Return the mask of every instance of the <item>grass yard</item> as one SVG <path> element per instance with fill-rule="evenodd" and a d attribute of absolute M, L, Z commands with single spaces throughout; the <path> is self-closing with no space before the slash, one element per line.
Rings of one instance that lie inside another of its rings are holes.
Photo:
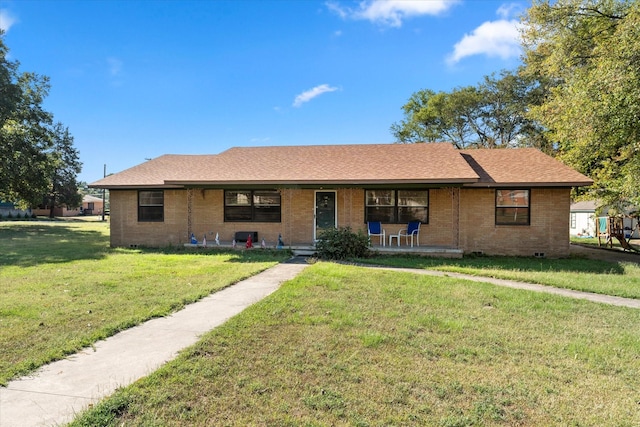
<path fill-rule="evenodd" d="M 433 426 L 530 426 L 553 425 L 596 426 L 638 426 L 640 417 L 640 311 L 449 278 L 422 276 L 328 263 L 316 263 L 274 293 L 210 333 L 159 371 L 118 392 L 77 419 L 72 426 L 126 425 L 131 426 L 219 425 L 336 426 L 428 425 Z M 624 274 L 610 264 L 611 275 L 619 277 Z M 607 277 L 610 273 L 591 270 L 586 273 Z M 573 267 L 556 274 L 578 274 Z"/>
<path fill-rule="evenodd" d="M 587 238 L 572 236 L 570 238 L 571 243 L 591 247 L 610 247 L 605 244 L 606 240 L 605 238 L 601 238 L 601 245 L 599 242 L 597 237 L 585 237 Z M 614 238 L 613 241 L 612 249 L 623 251 L 625 251 L 618 240 Z M 639 243 L 637 239 L 632 239 L 630 243 L 636 249 L 640 250 Z"/>
<path fill-rule="evenodd" d="M 573 244 L 578 244 L 587 246 L 600 247 L 597 237 L 582 237 L 570 236 L 570 242 Z M 622 249 L 618 242 L 617 243 L 617 239 L 613 247 L 619 248 L 620 250 Z M 602 243 L 604 243 L 604 239 L 603 238 Z"/>
<path fill-rule="evenodd" d="M 467 426 L 522 425 L 636 426 L 640 423 L 640 311 L 443 277 L 423 276 L 321 262 L 311 266 L 271 296 L 228 321 L 157 372 L 118 392 L 79 417 L 72 426 L 128 425 L 292 425 L 350 425 L 359 426 L 402 425 Z M 60 221 L 52 222 L 0 222 L 0 384 L 150 318 L 162 316 L 281 261 L 288 254 L 278 251 L 187 251 L 183 248 L 147 249 L 111 249 L 108 244 L 108 223 Z M 500 277 L 640 299 L 640 266 L 635 263 L 615 263 L 574 258 L 562 260 L 498 257 L 468 257 L 461 260 L 402 257 L 379 257 L 361 262 Z"/>
<path fill-rule="evenodd" d="M 542 259 L 519 257 L 475 257 L 471 256 L 460 259 L 449 259 L 421 258 L 402 256 L 390 257 L 381 257 L 359 260 L 359 262 L 398 267 L 428 269 L 515 280 L 553 286 L 563 288 L 629 298 L 640 299 L 640 264 L 627 262 L 615 263 L 579 258 L 557 259 Z"/>
<path fill-rule="evenodd" d="M 164 316 L 188 304 L 275 264 L 288 255 L 282 252 L 256 250 L 248 252 L 186 251 L 182 248 L 159 250 L 145 250 L 111 249 L 108 242 L 108 222 L 66 221 L 36 222 L 0 222 L 0 384 L 5 384 L 11 378 L 29 373 L 37 367 L 75 352 L 117 332 L 154 317 Z"/>

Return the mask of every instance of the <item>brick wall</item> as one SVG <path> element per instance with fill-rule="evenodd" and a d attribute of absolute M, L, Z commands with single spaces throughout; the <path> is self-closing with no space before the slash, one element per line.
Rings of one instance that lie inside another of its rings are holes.
<path fill-rule="evenodd" d="M 189 241 L 188 201 L 191 197 L 191 219 L 190 230 L 200 242 L 205 235 L 211 243 L 217 233 L 222 242 L 231 243 L 236 231 L 258 231 L 260 239 L 264 238 L 269 246 L 274 246 L 280 233 L 286 245 L 309 245 L 314 239 L 315 189 L 281 189 L 282 223 L 270 223 L 224 222 L 224 190 L 192 189 L 189 197 L 189 190 L 165 190 L 165 222 L 137 222 L 137 190 L 114 190 L 112 195 L 111 226 L 111 245 L 116 246 L 129 246 L 133 245 L 158 246 L 179 245 Z M 430 194 L 430 223 L 421 225 L 421 245 L 455 247 L 456 241 L 454 235 L 457 207 L 452 202 L 452 192 L 457 196 L 458 189 L 431 189 Z M 350 226 L 354 231 L 360 230 L 367 232 L 364 217 L 365 198 L 363 189 L 337 189 L 336 194 L 338 227 Z M 403 224 L 382 224 L 388 235 L 397 234 Z"/>
<path fill-rule="evenodd" d="M 505 255 L 532 256 L 536 253 L 543 253 L 549 257 L 564 257 L 569 255 L 569 224 L 570 190 L 565 188 L 555 189 L 539 189 L 533 188 L 530 195 L 530 226 L 513 226 L 495 225 L 495 189 L 462 189 L 460 199 L 460 248 L 467 252 L 479 251 L 486 254 Z"/>
<path fill-rule="evenodd" d="M 278 235 L 281 234 L 286 245 L 309 245 L 313 241 L 314 233 L 315 190 L 309 189 L 281 189 L 281 223 L 239 222 L 224 222 L 224 190 L 209 190 L 195 189 L 192 194 L 192 231 L 200 242 L 205 232 L 208 240 L 213 240 L 217 232 L 222 242 L 231 242 L 236 231 L 258 231 L 259 239 L 264 238 L 268 246 L 274 246 L 277 242 Z M 364 189 L 340 189 L 336 191 L 338 227 L 350 226 L 355 230 L 362 229 L 366 231 L 364 223 Z"/>
<path fill-rule="evenodd" d="M 221 242 L 225 244 L 231 243 L 237 231 L 258 231 L 258 242 L 253 243 L 259 245 L 264 237 L 266 245 L 271 247 L 276 245 L 279 232 L 284 235 L 284 223 L 254 222 L 224 222 L 224 191 L 216 189 L 193 189 L 191 199 L 192 208 L 191 211 L 191 231 L 200 243 L 205 235 L 209 244 L 213 243 L 217 234 Z M 284 219 L 284 201 L 282 201 L 282 213 Z"/>
<path fill-rule="evenodd" d="M 114 190 L 111 195 L 111 246 L 157 246 L 180 245 L 189 241 L 189 229 L 200 242 L 206 234 L 208 242 L 213 243 L 217 232 L 222 243 L 231 243 L 236 231 L 258 231 L 259 239 L 264 238 L 268 246 L 274 246 L 277 242 L 278 235 L 281 234 L 286 245 L 308 245 L 312 243 L 314 234 L 315 191 L 306 189 L 281 189 L 282 222 L 278 223 L 244 222 L 224 222 L 224 190 L 194 189 L 192 190 L 165 190 L 165 222 L 138 222 L 137 214 L 138 192 L 134 190 Z M 364 191 L 360 189 L 341 189 L 336 191 L 336 199 L 338 207 L 338 227 L 350 226 L 355 230 L 361 229 L 366 231 L 364 220 Z M 189 197 L 191 201 L 191 220 L 189 225 L 188 204 Z"/>
<path fill-rule="evenodd" d="M 187 235 L 187 224 L 186 219 L 187 215 L 186 190 L 165 190 L 164 195 L 165 210 L 164 211 L 164 222 L 138 222 L 138 192 L 134 190 L 111 190 L 110 195 L 111 208 L 110 217 L 110 241 L 112 246 L 121 246 L 125 247 L 136 246 L 160 246 L 179 245 L 186 241 Z"/>
<path fill-rule="evenodd" d="M 569 255 L 569 189 L 531 189 L 531 224 L 527 226 L 495 226 L 495 189 L 430 189 L 429 224 L 421 225 L 420 242 L 423 246 L 459 247 L 468 253 L 478 251 L 487 254 L 533 256 L 536 252 L 551 257 L 560 257 Z M 137 190 L 112 190 L 111 195 L 111 246 L 158 246 L 181 245 L 189 241 L 189 227 L 199 241 L 205 236 L 212 243 L 217 232 L 222 242 L 230 243 L 236 231 L 258 231 L 260 240 L 264 238 L 268 246 L 274 246 L 280 233 L 286 245 L 310 245 L 314 236 L 315 191 L 311 189 L 281 189 L 282 222 L 276 223 L 224 222 L 224 190 L 193 189 L 190 196 L 188 190 L 165 190 L 165 222 L 137 222 Z M 354 230 L 366 230 L 364 219 L 364 189 L 337 189 L 336 194 L 339 227 L 349 226 Z M 397 234 L 403 224 L 382 224 L 387 236 Z M 191 198 L 191 220 L 189 225 L 188 203 Z"/>
<path fill-rule="evenodd" d="M 457 240 L 456 236 L 457 230 L 454 225 L 457 221 L 457 205 L 458 189 L 429 189 L 429 224 L 421 224 L 419 239 L 420 238 L 420 246 L 434 246 L 450 248 L 455 248 Z M 385 230 L 388 244 L 389 235 L 394 235 L 399 233 L 400 229 L 406 228 L 406 224 L 390 224 L 386 223 L 382 225 Z M 364 220 L 364 190 L 361 190 L 362 198 L 362 203 L 360 207 L 359 217 L 361 224 Z M 378 240 L 374 238 L 373 243 L 377 244 Z M 366 225 L 363 224 L 364 228 L 366 232 Z M 403 240 L 402 245 L 406 244 Z"/>
<path fill-rule="evenodd" d="M 309 245 L 314 239 L 314 219 L 316 190 L 310 189 L 286 189 L 282 191 L 283 215 L 282 219 L 285 232 L 283 234 L 285 243 L 295 245 Z M 355 231 L 360 230 L 367 231 L 364 222 L 364 190 L 360 189 L 336 189 L 337 217 L 338 227 L 350 227 Z M 332 190 L 319 190 L 323 191 L 334 191 Z"/>

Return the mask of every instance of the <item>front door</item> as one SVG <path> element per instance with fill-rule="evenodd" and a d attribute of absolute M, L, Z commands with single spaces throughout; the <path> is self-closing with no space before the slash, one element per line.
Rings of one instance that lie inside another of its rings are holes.
<path fill-rule="evenodd" d="M 338 227 L 337 226 L 336 191 L 317 191 L 315 199 L 315 213 L 314 217 L 315 221 L 314 232 L 314 241 L 318 239 L 319 235 L 325 230 Z"/>

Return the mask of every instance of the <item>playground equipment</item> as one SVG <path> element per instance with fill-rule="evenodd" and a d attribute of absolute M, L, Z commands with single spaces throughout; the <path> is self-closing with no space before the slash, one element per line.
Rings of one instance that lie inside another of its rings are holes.
<path fill-rule="evenodd" d="M 625 230 L 624 221 L 624 217 L 618 216 L 617 217 L 610 216 L 606 217 L 597 217 L 597 234 L 599 246 L 602 246 L 602 241 L 604 238 L 604 245 L 613 248 L 613 239 L 617 239 L 621 246 L 626 251 L 636 251 L 640 252 L 640 250 L 631 245 L 630 241 L 635 229 L 627 228 Z M 640 230 L 640 222 L 637 217 L 635 228 Z"/>

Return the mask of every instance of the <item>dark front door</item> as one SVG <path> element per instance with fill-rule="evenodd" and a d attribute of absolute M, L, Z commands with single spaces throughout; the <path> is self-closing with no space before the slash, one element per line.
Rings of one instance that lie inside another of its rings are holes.
<path fill-rule="evenodd" d="M 336 193 L 333 191 L 316 191 L 315 210 L 315 215 L 314 240 L 317 240 L 318 236 L 325 230 L 337 227 L 336 198 Z"/>

